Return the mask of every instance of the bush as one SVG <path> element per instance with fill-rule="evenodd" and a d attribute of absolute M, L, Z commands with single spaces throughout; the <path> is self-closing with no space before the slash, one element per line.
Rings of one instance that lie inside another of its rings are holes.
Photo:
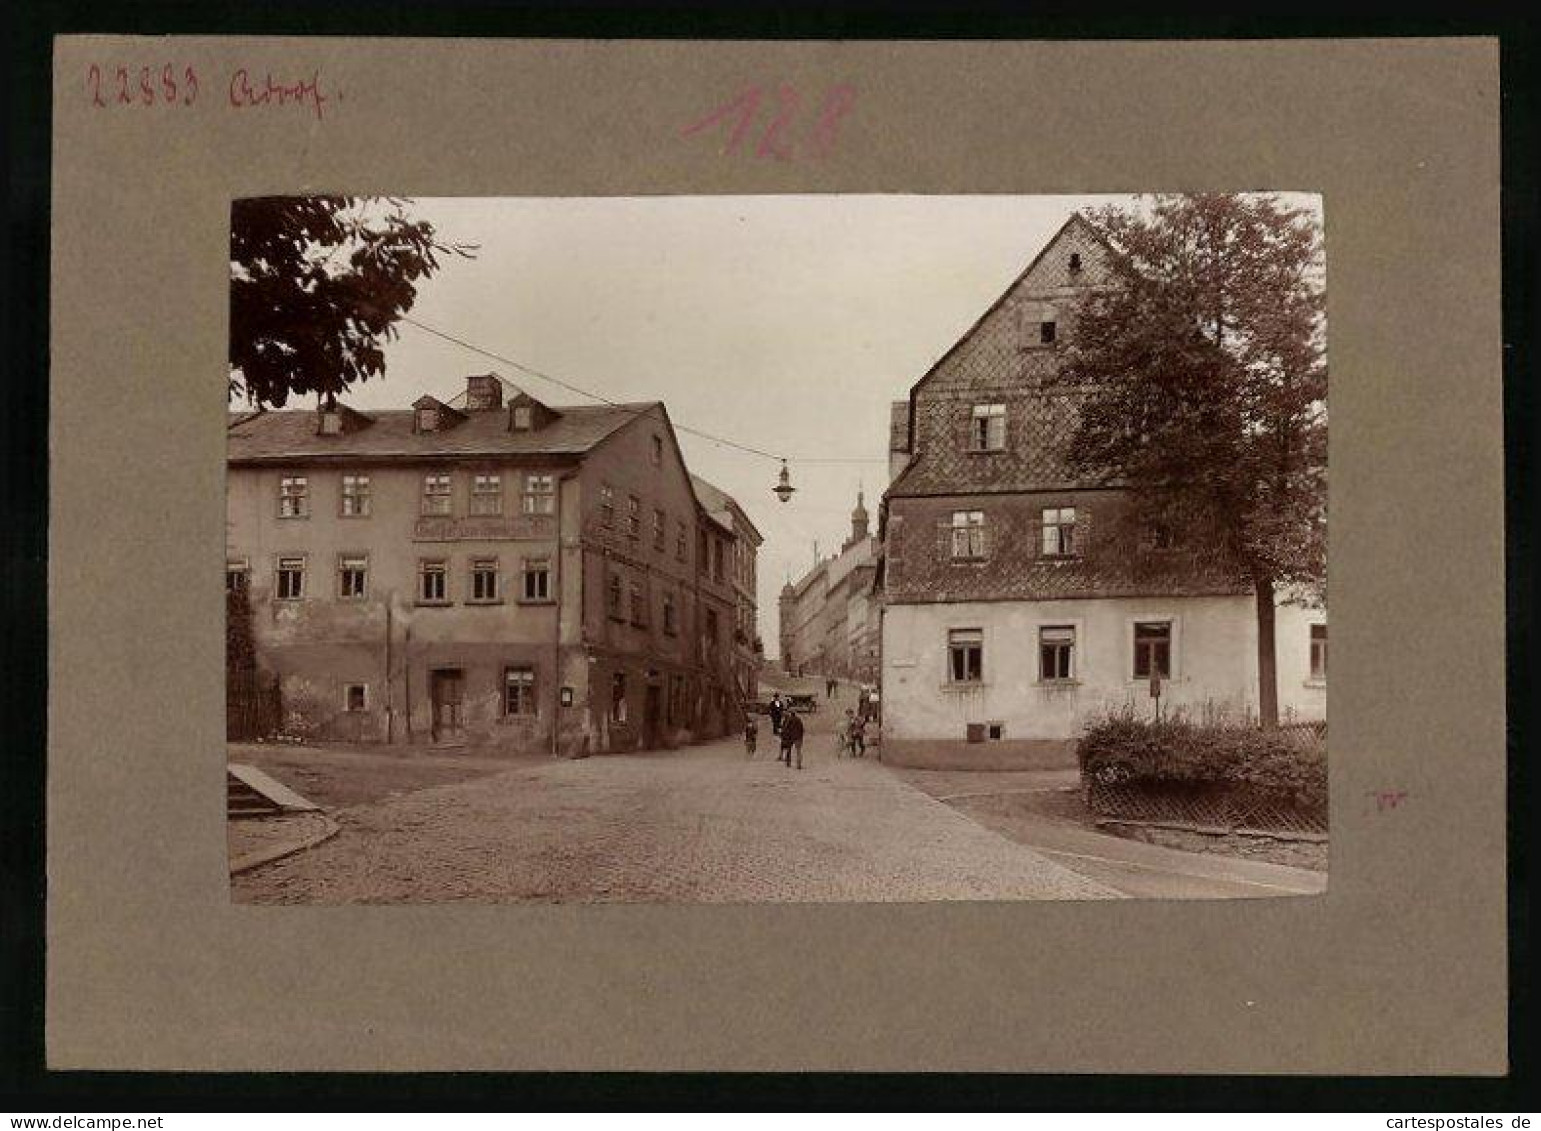
<path fill-rule="evenodd" d="M 1132 711 L 1112 714 L 1089 725 L 1076 747 L 1083 780 L 1102 783 L 1165 786 L 1181 784 L 1232 789 L 1275 802 L 1312 810 L 1325 810 L 1327 799 L 1327 766 L 1324 742 L 1302 741 L 1300 735 L 1278 730 L 1265 731 L 1253 727 L 1194 723 L 1183 717 L 1156 720 L 1135 718 Z"/>

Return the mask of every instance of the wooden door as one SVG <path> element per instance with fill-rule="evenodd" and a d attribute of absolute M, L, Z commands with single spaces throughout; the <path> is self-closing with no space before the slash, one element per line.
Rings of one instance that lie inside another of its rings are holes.
<path fill-rule="evenodd" d="M 443 743 L 458 743 L 464 740 L 462 711 L 463 693 L 463 673 L 457 669 L 442 669 L 431 672 L 432 725 L 433 741 Z"/>

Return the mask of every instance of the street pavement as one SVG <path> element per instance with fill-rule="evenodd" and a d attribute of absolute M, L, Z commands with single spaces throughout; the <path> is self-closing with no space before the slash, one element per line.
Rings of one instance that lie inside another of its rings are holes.
<path fill-rule="evenodd" d="M 1000 835 L 906 784 L 872 759 L 838 759 L 829 733 L 811 734 L 801 772 L 778 763 L 766 727 L 757 759 L 748 760 L 739 741 L 724 741 L 677 751 L 553 762 L 420 791 L 336 812 L 342 833 L 317 848 L 232 878 L 232 894 L 238 902 L 382 903 L 457 901 L 791 902 L 1076 899 L 1116 898 L 1116 890 Z"/>

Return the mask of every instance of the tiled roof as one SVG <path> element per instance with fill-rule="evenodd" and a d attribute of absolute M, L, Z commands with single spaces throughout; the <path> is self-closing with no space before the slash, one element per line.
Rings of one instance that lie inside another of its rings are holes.
<path fill-rule="evenodd" d="M 585 454 L 635 417 L 662 406 L 656 401 L 612 406 L 576 406 L 557 409 L 560 414 L 547 426 L 531 431 L 509 431 L 507 411 L 496 410 L 468 413 L 463 421 L 437 432 L 414 432 L 414 414 L 409 409 L 366 412 L 370 424 L 339 435 L 317 435 L 317 413 L 313 410 L 288 410 L 255 414 L 232 414 L 227 439 L 227 458 L 230 463 L 283 462 L 341 457 L 391 460 L 454 457 Z"/>
<path fill-rule="evenodd" d="M 689 477 L 696 498 L 708 515 L 732 533 L 738 533 L 734 528 L 734 515 L 736 511 L 753 534 L 758 538 L 759 532 L 748 518 L 741 505 L 728 493 L 695 474 L 691 473 Z"/>

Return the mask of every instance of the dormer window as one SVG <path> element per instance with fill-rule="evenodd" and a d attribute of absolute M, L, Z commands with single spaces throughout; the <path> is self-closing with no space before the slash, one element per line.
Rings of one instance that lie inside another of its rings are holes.
<path fill-rule="evenodd" d="M 515 405 L 512 411 L 512 428 L 517 431 L 529 431 L 532 427 L 533 419 L 532 408 L 528 405 Z"/>
<path fill-rule="evenodd" d="M 320 410 L 318 432 L 323 435 L 337 435 L 342 433 L 342 421 L 341 414 L 335 408 Z"/>
<path fill-rule="evenodd" d="M 416 431 L 421 432 L 433 432 L 438 430 L 440 419 L 438 409 L 430 406 L 416 409 Z"/>

